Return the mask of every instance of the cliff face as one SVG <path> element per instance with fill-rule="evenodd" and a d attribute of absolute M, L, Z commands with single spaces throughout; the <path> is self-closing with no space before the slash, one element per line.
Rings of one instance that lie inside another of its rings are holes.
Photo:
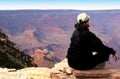
<path fill-rule="evenodd" d="M 33 59 L 29 56 L 20 51 L 17 47 L 16 44 L 10 41 L 9 40 L 7 35 L 1 30 L 0 31 L 0 67 L 5 67 L 10 68 L 21 69 L 19 68 L 29 67 L 36 66 L 33 62 L 32 64 Z"/>

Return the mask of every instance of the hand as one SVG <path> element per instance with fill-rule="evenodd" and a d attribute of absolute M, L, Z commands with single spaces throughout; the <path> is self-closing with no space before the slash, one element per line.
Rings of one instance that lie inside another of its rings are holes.
<path fill-rule="evenodd" d="M 112 56 L 115 62 L 119 61 L 118 60 L 118 55 L 117 54 L 113 54 Z"/>

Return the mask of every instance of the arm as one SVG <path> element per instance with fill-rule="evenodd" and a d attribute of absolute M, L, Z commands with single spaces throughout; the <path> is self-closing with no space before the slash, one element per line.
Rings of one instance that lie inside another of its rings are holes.
<path fill-rule="evenodd" d="M 98 52 L 100 54 L 112 54 L 113 59 L 116 61 L 118 60 L 118 56 L 115 51 L 111 48 L 103 44 L 101 40 L 94 34 L 90 32 L 89 34 L 88 32 L 89 39 L 92 45 L 96 52 Z"/>
<path fill-rule="evenodd" d="M 113 56 L 116 52 L 111 48 L 103 44 L 101 40 L 94 34 L 90 32 L 88 33 L 89 39 L 89 40 L 92 46 L 95 50 L 96 52 L 100 53 L 104 53 L 113 54 Z"/>

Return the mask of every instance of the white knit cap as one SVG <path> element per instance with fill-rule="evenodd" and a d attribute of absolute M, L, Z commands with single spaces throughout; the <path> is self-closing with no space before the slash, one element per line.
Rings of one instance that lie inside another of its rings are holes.
<path fill-rule="evenodd" d="M 83 23 L 84 22 L 88 21 L 90 17 L 85 13 L 80 13 L 77 17 L 77 22 L 80 23 L 80 19 Z"/>

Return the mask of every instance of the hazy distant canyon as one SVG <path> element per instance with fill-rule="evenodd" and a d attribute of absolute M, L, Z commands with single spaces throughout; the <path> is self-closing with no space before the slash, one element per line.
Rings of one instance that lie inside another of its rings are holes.
<path fill-rule="evenodd" d="M 84 12 L 88 13 L 90 16 L 90 30 L 94 32 L 96 35 L 100 37 L 100 38 L 104 43 L 105 44 L 115 49 L 118 54 L 120 51 L 120 10 L 95 10 L 91 11 L 71 10 L 14 10 L 12 11 L 0 11 L 0 28 L 9 36 L 10 40 L 16 43 L 20 50 L 27 54 L 32 55 L 30 56 L 34 55 L 36 50 L 38 49 L 42 50 L 47 49 L 55 54 L 56 57 L 60 59 L 64 59 L 66 55 L 70 40 L 71 35 L 74 30 L 74 25 L 76 22 L 76 18 L 79 13 Z"/>

